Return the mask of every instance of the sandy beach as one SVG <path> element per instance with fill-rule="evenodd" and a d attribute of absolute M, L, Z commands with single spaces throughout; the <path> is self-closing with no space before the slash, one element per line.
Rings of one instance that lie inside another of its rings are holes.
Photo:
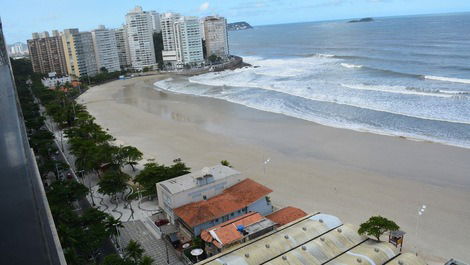
<path fill-rule="evenodd" d="M 154 158 L 159 163 L 170 164 L 173 159 L 180 158 L 194 170 L 226 160 L 245 175 L 273 189 L 272 198 L 274 204 L 281 206 L 296 206 L 308 212 L 320 211 L 338 216 L 346 223 L 359 224 L 372 215 L 381 215 L 396 221 L 406 233 L 404 244 L 405 250 L 420 253 L 432 264 L 454 257 L 470 262 L 470 150 L 439 144 L 328 127 L 282 115 L 255 110 L 239 105 L 215 99 L 184 95 L 154 90 L 153 82 L 169 76 L 157 75 L 116 81 L 91 88 L 77 100 L 85 105 L 98 123 L 108 130 L 121 143 L 135 146 L 144 153 L 146 159 Z M 424 204 L 428 207 L 418 221 L 418 210 Z M 263 162 L 268 158 L 270 162 L 265 166 Z"/>

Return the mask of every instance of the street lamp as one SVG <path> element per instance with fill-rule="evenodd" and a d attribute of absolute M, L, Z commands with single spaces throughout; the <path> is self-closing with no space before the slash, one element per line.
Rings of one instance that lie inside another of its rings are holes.
<path fill-rule="evenodd" d="M 427 206 L 423 204 L 419 210 L 418 209 L 416 224 L 416 241 L 415 245 L 416 251 L 416 256 L 418 256 L 418 246 L 419 225 L 419 219 L 424 213 Z"/>
<path fill-rule="evenodd" d="M 264 174 L 266 178 L 267 165 L 270 161 L 272 159 L 268 158 L 266 158 L 268 159 L 264 161 Z"/>
<path fill-rule="evenodd" d="M 92 206 L 95 207 L 94 197 L 93 195 L 93 191 L 91 185 L 91 179 L 90 177 L 88 182 L 89 186 L 90 194 L 92 201 Z"/>

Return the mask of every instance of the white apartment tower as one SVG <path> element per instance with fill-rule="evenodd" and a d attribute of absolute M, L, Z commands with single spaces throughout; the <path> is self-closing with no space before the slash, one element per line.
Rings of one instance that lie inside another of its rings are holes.
<path fill-rule="evenodd" d="M 176 41 L 178 65 L 180 67 L 188 64 L 191 65 L 195 65 L 200 64 L 204 62 L 202 42 L 202 35 L 201 35 L 199 19 L 196 17 L 192 17 L 186 16 L 181 18 L 175 23 Z"/>
<path fill-rule="evenodd" d="M 205 45 L 207 53 L 207 57 L 214 55 L 226 59 L 229 55 L 228 33 L 227 28 L 227 23 L 225 18 L 216 16 L 209 16 L 204 18 L 204 33 Z"/>
<path fill-rule="evenodd" d="M 125 26 L 122 27 L 114 30 L 116 41 L 117 50 L 118 52 L 119 62 L 121 69 L 125 69 L 129 67 L 131 65 L 130 54 L 127 36 L 127 31 Z"/>
<path fill-rule="evenodd" d="M 103 67 L 109 72 L 120 71 L 120 65 L 116 38 L 114 30 L 107 29 L 101 24 L 98 29 L 92 31 L 92 36 L 95 52 L 97 67 L 100 72 Z"/>
<path fill-rule="evenodd" d="M 199 21 L 197 17 L 183 17 L 178 14 L 172 13 L 166 13 L 161 16 L 161 26 L 164 50 L 162 52 L 163 59 L 167 65 L 170 64 L 174 67 L 178 68 L 182 68 L 186 65 L 196 65 L 204 62 L 203 54 L 201 30 Z"/>
<path fill-rule="evenodd" d="M 151 12 L 143 11 L 141 7 L 138 6 L 126 15 L 126 22 L 127 38 L 129 46 L 129 51 L 132 69 L 142 70 L 145 67 L 152 67 L 156 65 L 156 61 L 153 40 L 153 21 Z"/>
<path fill-rule="evenodd" d="M 176 50 L 176 38 L 174 30 L 174 25 L 176 21 L 180 18 L 180 15 L 176 13 L 165 13 L 160 16 L 160 21 L 163 43 L 163 47 L 162 56 L 163 60 L 166 65 L 172 65 L 172 68 L 176 66 L 177 59 Z"/>

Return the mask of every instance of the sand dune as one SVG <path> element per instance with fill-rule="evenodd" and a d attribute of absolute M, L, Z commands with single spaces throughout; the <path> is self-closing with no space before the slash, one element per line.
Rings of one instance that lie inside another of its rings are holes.
<path fill-rule="evenodd" d="M 408 233 L 405 237 L 405 250 L 419 253 L 432 263 L 453 257 L 470 261 L 470 150 L 433 143 L 412 141 L 397 137 L 390 137 L 328 127 L 280 115 L 255 110 L 218 100 L 155 91 L 153 84 L 156 80 L 166 76 L 148 76 L 121 81 L 116 81 L 92 88 L 79 98 L 98 122 L 120 141 L 137 147 L 149 158 L 156 158 L 157 162 L 170 163 L 175 158 L 180 158 L 192 168 L 197 169 L 207 165 L 217 164 L 222 159 L 229 160 L 237 170 L 273 189 L 272 198 L 275 204 L 297 206 L 307 211 L 320 211 L 336 215 L 344 221 L 358 224 L 372 215 L 379 214 L 393 219 Z M 420 221 L 417 234 L 417 212 L 422 203 L 428 206 Z M 272 161 L 265 167 L 263 162 L 269 157 Z"/>

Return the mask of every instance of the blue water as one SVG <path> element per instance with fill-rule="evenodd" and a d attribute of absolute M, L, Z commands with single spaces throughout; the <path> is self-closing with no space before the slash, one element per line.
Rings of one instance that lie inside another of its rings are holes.
<path fill-rule="evenodd" d="M 156 85 L 176 92 L 218 98 L 259 109 L 283 114 L 331 126 L 382 134 L 397 135 L 461 146 L 470 147 L 470 14 L 462 14 L 385 18 L 378 18 L 369 23 L 348 23 L 341 21 L 277 25 L 256 27 L 252 30 L 230 32 L 230 53 L 239 55 L 255 67 L 202 75 L 190 78 L 185 82 L 170 80 L 161 81 Z"/>

